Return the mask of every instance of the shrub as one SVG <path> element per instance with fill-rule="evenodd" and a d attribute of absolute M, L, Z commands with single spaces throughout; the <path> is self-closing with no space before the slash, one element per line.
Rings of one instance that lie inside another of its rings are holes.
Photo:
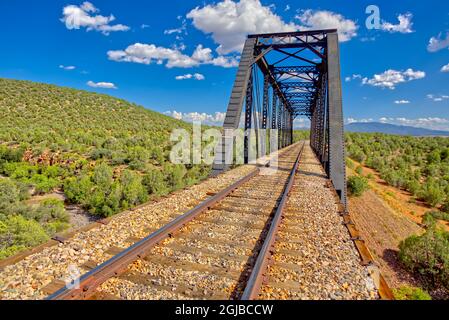
<path fill-rule="evenodd" d="M 364 177 L 356 176 L 352 176 L 348 178 L 347 186 L 348 184 L 348 192 L 350 196 L 354 196 L 357 197 L 361 196 L 364 192 L 368 190 L 369 188 L 368 180 Z"/>
<path fill-rule="evenodd" d="M 42 194 L 51 192 L 61 184 L 58 180 L 52 178 L 48 178 L 48 177 L 42 174 L 34 174 L 31 179 L 31 183 L 34 184 L 38 193 Z"/>
<path fill-rule="evenodd" d="M 111 188 L 113 181 L 113 172 L 111 167 L 110 167 L 105 163 L 101 163 L 101 164 L 95 167 L 94 172 L 92 178 L 92 182 L 101 190 L 105 192 L 108 192 Z"/>
<path fill-rule="evenodd" d="M 355 165 L 353 161 L 351 159 L 347 158 L 346 160 L 346 164 L 349 169 L 354 169 Z"/>
<path fill-rule="evenodd" d="M 94 186 L 90 179 L 87 175 L 83 175 L 77 178 L 70 178 L 65 180 L 64 187 L 64 192 L 67 197 L 71 202 L 84 204 L 84 201 L 88 196 L 91 192 Z"/>
<path fill-rule="evenodd" d="M 448 221 L 449 223 L 449 213 L 446 212 L 434 211 L 429 212 L 429 213 L 434 219 L 439 220 Z"/>
<path fill-rule="evenodd" d="M 164 178 L 164 175 L 160 170 L 154 169 L 150 171 L 143 177 L 143 179 L 142 183 L 146 188 L 149 194 L 157 195 L 158 196 L 163 195 L 168 193 L 168 187 L 166 182 Z"/>
<path fill-rule="evenodd" d="M 426 215 L 424 223 L 426 226 L 426 231 L 423 235 L 419 236 L 414 235 L 401 242 L 399 248 L 400 248 L 399 257 L 402 262 L 407 269 L 413 272 L 417 272 L 431 280 L 431 284 L 440 283 L 449 290 L 449 233 L 443 230 L 439 230 L 430 215 Z"/>
<path fill-rule="evenodd" d="M 184 181 L 183 179 L 186 173 L 186 168 L 182 165 L 165 165 L 163 171 L 166 175 L 166 181 L 171 191 L 179 190 L 180 189 L 184 187 Z"/>
<path fill-rule="evenodd" d="M 44 229 L 39 224 L 39 223 L 33 220 L 28 220 L 21 216 L 11 216 L 3 221 L 0 221 L 0 259 L 3 259 L 16 253 L 26 248 L 36 246 L 49 240 L 49 238 Z"/>
<path fill-rule="evenodd" d="M 363 167 L 362 166 L 358 166 L 355 171 L 357 174 L 362 175 L 363 173 Z"/>
<path fill-rule="evenodd" d="M 433 182 L 428 182 L 423 185 L 423 186 L 419 193 L 419 196 L 433 207 L 437 206 L 443 202 L 446 195 L 439 185 Z"/>
<path fill-rule="evenodd" d="M 0 211 L 4 211 L 12 205 L 19 201 L 20 197 L 20 190 L 19 190 L 14 182 L 8 179 L 0 179 Z"/>
<path fill-rule="evenodd" d="M 133 206 L 144 202 L 148 200 L 148 196 L 147 192 L 142 183 L 142 178 L 137 174 L 129 170 L 125 170 L 122 175 L 120 180 L 123 192 L 123 199 L 125 204 L 126 202 L 125 208 L 128 206 Z"/>
<path fill-rule="evenodd" d="M 402 287 L 395 289 L 393 289 L 393 293 L 396 300 L 432 300 L 431 296 L 426 292 L 420 288 L 406 286 L 402 286 Z"/>

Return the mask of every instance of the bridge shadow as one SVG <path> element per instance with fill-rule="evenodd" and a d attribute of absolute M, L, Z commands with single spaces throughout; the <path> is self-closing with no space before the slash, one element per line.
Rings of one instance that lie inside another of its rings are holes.
<path fill-rule="evenodd" d="M 236 300 L 240 299 L 242 295 L 246 285 L 247 281 L 251 274 L 265 240 L 271 226 L 273 218 L 276 212 L 280 202 L 282 198 L 283 192 L 278 198 L 275 205 L 273 209 L 268 216 L 262 231 L 259 236 L 252 250 L 251 249 L 251 254 L 245 264 L 243 271 L 242 271 L 238 280 L 238 285 L 236 286 L 231 294 L 231 299 Z M 291 169 L 279 169 L 279 170 L 291 172 Z M 288 179 L 284 184 L 284 192 L 288 183 Z M 255 208 L 256 210 L 259 208 Z"/>
<path fill-rule="evenodd" d="M 324 174 L 315 173 L 301 170 L 299 170 L 298 173 L 306 176 L 311 176 L 316 177 L 323 178 L 327 179 L 327 176 Z"/>
<path fill-rule="evenodd" d="M 271 212 L 268 217 L 263 229 L 258 238 L 255 245 L 251 251 L 251 254 L 246 263 L 242 272 L 241 273 L 236 286 L 231 294 L 231 300 L 240 300 L 244 290 L 247 282 L 251 274 L 253 268 L 257 260 L 259 254 L 272 223 L 272 220 L 274 216 L 282 196 L 276 201 L 276 205 Z"/>

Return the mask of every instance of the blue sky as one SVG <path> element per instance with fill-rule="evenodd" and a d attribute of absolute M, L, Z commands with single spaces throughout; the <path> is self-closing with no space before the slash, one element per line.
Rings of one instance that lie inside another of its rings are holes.
<path fill-rule="evenodd" d="M 123 98 L 160 112 L 172 111 L 172 115 L 188 120 L 192 118 L 205 118 L 210 122 L 220 122 L 226 109 L 238 61 L 242 41 L 247 33 L 270 32 L 311 28 L 336 27 L 340 28 L 342 70 L 345 118 L 349 121 L 380 121 L 449 130 L 449 71 L 449 46 L 449 3 L 440 0 L 418 1 L 374 1 L 380 10 L 380 24 L 377 29 L 368 30 L 365 24 L 368 15 L 365 11 L 372 1 L 301 0 L 291 1 L 228 0 L 220 1 L 149 1 L 137 0 L 117 1 L 95 0 L 88 2 L 72 0 L 1 0 L 0 5 L 0 77 L 37 81 L 104 93 Z"/>

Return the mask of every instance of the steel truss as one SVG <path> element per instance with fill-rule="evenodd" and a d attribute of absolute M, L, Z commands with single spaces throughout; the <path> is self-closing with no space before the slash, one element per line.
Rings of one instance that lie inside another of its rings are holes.
<path fill-rule="evenodd" d="M 270 129 L 278 129 L 278 148 L 283 148 L 293 143 L 293 131 L 294 119 L 301 116 L 309 118 L 311 125 L 310 145 L 322 163 L 339 196 L 343 205 L 347 205 L 342 103 L 339 48 L 337 30 L 318 30 L 312 31 L 249 35 L 245 43 L 224 123 L 224 129 L 239 129 L 242 112 L 244 112 L 244 128 L 256 130 L 255 146 L 259 156 L 269 152 L 264 134 Z M 217 147 L 216 158 L 213 167 L 215 174 L 227 169 L 231 166 L 225 163 L 226 154 L 232 150 L 232 141 L 224 137 Z M 244 142 L 244 160 L 249 162 L 249 151 L 253 140 L 246 134 Z"/>

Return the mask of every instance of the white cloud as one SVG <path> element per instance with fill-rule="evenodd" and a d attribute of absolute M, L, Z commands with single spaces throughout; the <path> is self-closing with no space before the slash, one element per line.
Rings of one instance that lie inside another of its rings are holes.
<path fill-rule="evenodd" d="M 441 68 L 441 72 L 449 72 L 449 64 L 446 65 Z"/>
<path fill-rule="evenodd" d="M 142 24 L 141 26 L 141 30 L 142 29 L 150 28 L 150 25 L 146 24 Z"/>
<path fill-rule="evenodd" d="M 284 10 L 285 11 L 289 11 L 291 8 L 289 4 L 287 4 Z"/>
<path fill-rule="evenodd" d="M 164 33 L 164 34 L 168 35 L 175 34 L 183 34 L 181 33 L 187 34 L 186 30 L 187 26 L 187 23 L 185 19 L 181 21 L 183 22 L 182 23 L 181 27 L 172 29 L 165 30 Z"/>
<path fill-rule="evenodd" d="M 441 102 L 445 100 L 449 99 L 449 96 L 447 95 L 439 95 L 429 94 L 428 93 L 427 98 L 435 102 Z"/>
<path fill-rule="evenodd" d="M 393 103 L 398 104 L 410 104 L 410 101 L 408 100 L 397 100 Z"/>
<path fill-rule="evenodd" d="M 398 84 L 404 83 L 410 81 L 424 78 L 426 75 L 426 73 L 422 71 L 415 71 L 409 68 L 405 71 L 388 70 L 381 74 L 376 74 L 370 79 L 366 78 L 366 77 L 362 79 L 362 84 L 367 84 L 376 87 L 386 88 L 394 90 Z"/>
<path fill-rule="evenodd" d="M 413 33 L 414 31 L 412 30 L 413 26 L 412 17 L 413 19 L 413 14 L 409 13 L 404 13 L 406 14 L 399 14 L 398 16 L 399 24 L 394 24 L 387 22 L 384 21 L 381 26 L 381 29 L 392 33 Z"/>
<path fill-rule="evenodd" d="M 345 77 L 345 81 L 348 82 L 353 81 L 351 80 L 362 79 L 362 76 L 359 74 L 352 74 L 354 75 Z"/>
<path fill-rule="evenodd" d="M 87 31 L 91 31 L 93 30 L 101 32 L 105 35 L 109 35 L 110 32 L 127 31 L 130 29 L 128 26 L 122 24 L 110 25 L 111 22 L 115 21 L 116 18 L 112 15 L 108 16 L 96 15 L 92 15 L 95 13 L 100 11 L 92 3 L 88 2 L 84 2 L 81 6 L 72 5 L 68 5 L 63 8 L 63 16 L 61 20 L 66 26 L 70 30 L 75 29 L 86 28 Z"/>
<path fill-rule="evenodd" d="M 372 118 L 359 119 L 351 118 L 352 117 L 345 119 L 344 122 L 345 124 L 358 123 L 367 123 L 374 122 L 374 119 Z"/>
<path fill-rule="evenodd" d="M 402 117 L 395 118 L 389 117 L 381 117 L 378 121 L 382 123 L 387 123 L 391 124 L 400 125 L 410 126 L 423 128 L 435 130 L 442 130 L 449 131 L 449 120 L 444 118 L 432 117 L 428 117 L 415 119 L 411 119 Z"/>
<path fill-rule="evenodd" d="M 194 73 L 196 74 L 190 74 L 180 75 L 175 77 L 176 80 L 181 80 L 194 79 L 199 81 L 204 80 L 205 80 L 205 76 L 199 73 Z"/>
<path fill-rule="evenodd" d="M 231 0 L 225 0 L 214 4 L 210 4 L 203 7 L 196 7 L 187 14 L 187 18 L 192 19 L 194 27 L 207 34 L 211 34 L 213 39 L 219 46 L 216 51 L 221 54 L 225 54 L 233 52 L 241 52 L 244 43 L 248 34 L 291 31 L 295 31 L 299 28 L 293 22 L 287 23 L 283 21 L 281 17 L 277 15 L 272 11 L 272 7 L 262 5 L 259 0 L 240 0 L 238 3 Z"/>
<path fill-rule="evenodd" d="M 209 64 L 227 68 L 237 66 L 238 62 L 236 57 L 229 56 L 227 57 L 223 56 L 213 57 L 211 49 L 198 45 L 192 55 L 191 57 L 181 52 L 179 48 L 169 49 L 171 48 L 158 47 L 153 44 L 148 44 L 136 43 L 129 46 L 124 50 L 108 51 L 108 56 L 110 60 L 120 62 L 130 62 L 150 65 L 151 63 L 164 64 L 169 68 L 177 67 L 186 68 L 196 67 L 203 64 Z"/>
<path fill-rule="evenodd" d="M 429 52 L 436 52 L 446 48 L 449 48 L 449 32 L 448 32 L 445 39 L 442 38 L 442 34 L 441 33 L 436 37 L 432 37 L 429 41 L 429 43 L 427 48 Z"/>
<path fill-rule="evenodd" d="M 357 32 L 358 28 L 356 22 L 346 18 L 340 14 L 325 10 L 321 11 L 317 11 L 309 9 L 304 11 L 295 17 L 301 22 L 300 30 L 328 29 L 338 29 L 339 37 L 339 41 L 344 42 L 348 41 L 357 36 Z"/>
<path fill-rule="evenodd" d="M 221 112 L 215 112 L 215 114 L 200 113 L 196 112 L 184 113 L 176 111 L 168 111 L 163 113 L 176 119 L 186 121 L 186 122 L 201 121 L 204 125 L 222 126 L 225 119 L 226 114 Z"/>
<path fill-rule="evenodd" d="M 296 129 L 309 129 L 310 127 L 310 120 L 307 118 L 301 117 L 294 119 L 293 128 Z"/>
<path fill-rule="evenodd" d="M 117 89 L 117 86 L 116 88 L 115 84 L 108 82 L 100 82 L 96 83 L 92 81 L 88 81 L 87 84 L 89 86 L 95 88 L 112 89 Z"/>
<path fill-rule="evenodd" d="M 77 68 L 74 66 L 69 66 L 59 65 L 59 68 L 65 70 L 69 71 L 74 70 Z"/>

